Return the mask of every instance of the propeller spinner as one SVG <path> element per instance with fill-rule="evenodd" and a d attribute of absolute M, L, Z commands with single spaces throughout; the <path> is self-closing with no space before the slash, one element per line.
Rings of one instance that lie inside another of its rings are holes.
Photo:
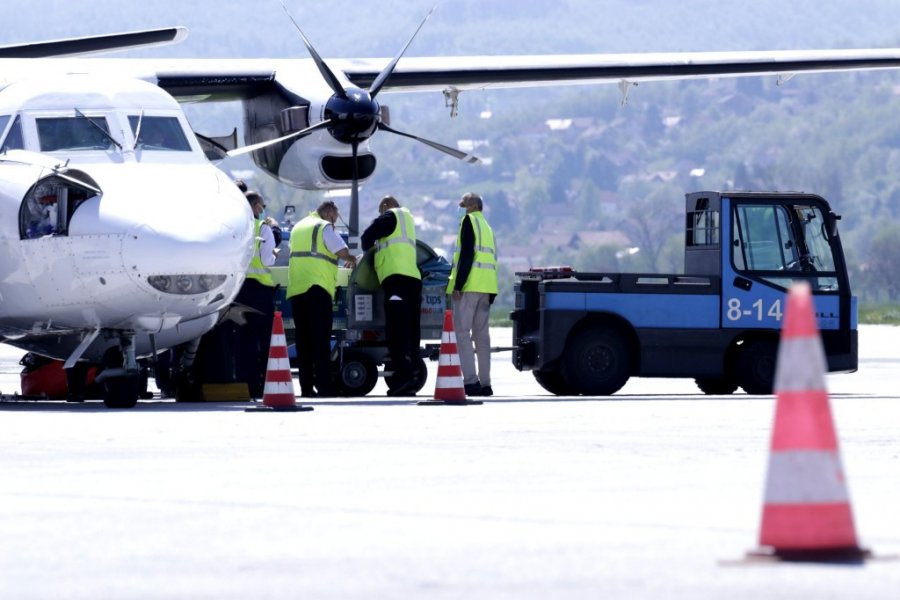
<path fill-rule="evenodd" d="M 292 137 L 302 137 L 324 127 L 338 141 L 351 145 L 353 162 L 350 221 L 349 226 L 351 239 L 355 240 L 359 236 L 358 219 L 358 172 L 357 157 L 358 145 L 371 137 L 377 129 L 413 139 L 456 158 L 471 163 L 481 162 L 477 157 L 431 140 L 391 128 L 381 120 L 381 108 L 375 98 L 392 74 L 397 64 L 437 6 L 432 7 L 410 38 L 388 65 L 380 72 L 368 90 L 353 86 L 343 87 L 339 79 L 320 56 L 292 16 L 283 0 L 281 0 L 282 7 L 299 33 L 308 51 L 333 94 L 326 103 L 323 121 L 312 126 L 279 139 L 278 141 Z"/>

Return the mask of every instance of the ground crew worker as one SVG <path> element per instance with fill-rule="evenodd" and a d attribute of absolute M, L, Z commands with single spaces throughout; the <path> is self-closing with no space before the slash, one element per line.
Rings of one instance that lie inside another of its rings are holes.
<path fill-rule="evenodd" d="M 464 382 L 465 394 L 471 396 L 489 396 L 493 395 L 490 372 L 491 360 L 489 324 L 489 310 L 498 292 L 496 250 L 493 232 L 482 213 L 483 202 L 481 197 L 473 193 L 466 193 L 460 201 L 461 219 L 447 292 L 452 295 L 453 321 Z M 474 362 L 477 354 L 477 370 Z"/>
<path fill-rule="evenodd" d="M 245 372 L 251 397 L 259 399 L 263 396 L 272 326 L 274 317 L 275 285 L 269 268 L 274 262 L 276 245 L 271 227 L 264 220 L 265 201 L 258 191 L 251 191 L 244 192 L 254 216 L 255 238 L 254 251 L 244 283 L 236 298 L 235 302 L 255 309 L 246 313 L 246 324 L 238 329 L 235 352 L 239 372 Z"/>
<path fill-rule="evenodd" d="M 296 334 L 296 345 L 301 393 L 303 397 L 336 396 L 338 391 L 331 377 L 330 362 L 331 350 L 330 343 L 333 319 L 333 307 L 338 269 L 338 259 L 342 259 L 351 268 L 355 267 L 356 259 L 351 255 L 345 242 L 333 228 L 338 216 L 338 210 L 334 202 L 326 201 L 293 227 L 290 238 L 289 281 L 287 296 L 291 302 Z"/>
<path fill-rule="evenodd" d="M 389 396 L 414 396 L 418 389 L 420 346 L 420 325 L 422 284 L 417 262 L 416 237 L 413 217 L 407 208 L 401 206 L 393 196 L 385 196 L 379 204 L 379 215 L 362 234 L 361 246 L 364 251 L 375 248 L 375 270 L 384 295 L 385 330 L 388 349 L 394 375 L 394 384 L 388 391 Z"/>

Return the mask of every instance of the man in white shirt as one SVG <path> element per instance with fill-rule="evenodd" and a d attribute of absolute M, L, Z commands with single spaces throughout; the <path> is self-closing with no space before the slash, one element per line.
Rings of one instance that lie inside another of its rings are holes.
<path fill-rule="evenodd" d="M 302 397 L 333 396 L 340 393 L 331 376 L 330 364 L 333 311 L 339 260 L 343 260 L 350 268 L 356 267 L 356 259 L 351 255 L 347 246 L 333 227 L 339 215 L 337 207 L 333 202 L 326 201 L 295 225 L 291 231 L 290 248 L 288 298 L 291 303 L 296 333 L 296 348 Z"/>

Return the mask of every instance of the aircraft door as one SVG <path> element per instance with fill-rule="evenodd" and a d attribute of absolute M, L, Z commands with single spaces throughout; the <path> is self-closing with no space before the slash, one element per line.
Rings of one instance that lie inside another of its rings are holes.
<path fill-rule="evenodd" d="M 30 188 L 22 199 L 19 211 L 20 248 L 28 280 L 45 307 L 57 307 L 91 303 L 94 295 L 84 274 L 85 269 L 100 265 L 107 272 L 122 271 L 120 257 L 114 269 L 107 264 L 109 260 L 100 260 L 109 254 L 121 257 L 120 240 L 113 240 L 114 246 L 110 251 L 110 240 L 94 241 L 83 236 L 69 238 L 69 227 L 73 214 L 84 202 L 99 195 L 99 190 L 93 180 L 83 172 L 71 169 L 63 173 L 55 173 L 41 179 Z M 102 279 L 98 276 L 94 284 L 105 285 L 110 276 Z M 98 244 L 103 252 L 95 251 Z"/>
<path fill-rule="evenodd" d="M 91 178 L 82 172 L 72 170 L 65 174 L 57 173 L 43 178 L 30 188 L 23 198 L 19 212 L 19 220 L 20 238 L 25 239 L 34 239 L 49 236 L 68 235 L 69 224 L 75 211 L 84 201 L 99 194 L 99 190 Z"/>

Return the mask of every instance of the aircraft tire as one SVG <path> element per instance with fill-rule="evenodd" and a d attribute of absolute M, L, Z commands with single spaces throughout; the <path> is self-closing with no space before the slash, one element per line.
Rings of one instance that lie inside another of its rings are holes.
<path fill-rule="evenodd" d="M 197 382 L 193 377 L 186 373 L 180 373 L 174 379 L 174 391 L 173 395 L 176 402 L 181 403 L 204 402 L 202 384 Z"/>
<path fill-rule="evenodd" d="M 108 408 L 117 409 L 122 409 L 133 408 L 136 404 L 138 400 L 140 391 L 140 378 L 138 374 L 115 377 L 111 377 L 105 380 L 102 385 L 104 403 Z"/>

